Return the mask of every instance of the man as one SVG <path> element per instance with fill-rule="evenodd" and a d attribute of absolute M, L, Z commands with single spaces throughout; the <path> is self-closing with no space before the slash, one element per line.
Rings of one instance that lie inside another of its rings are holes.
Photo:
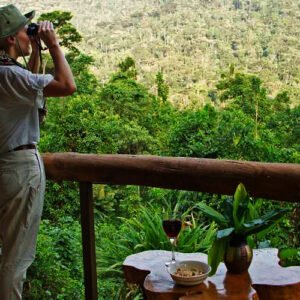
<path fill-rule="evenodd" d="M 44 97 L 50 96 L 55 97 L 71 95 L 76 89 L 72 73 L 61 49 L 53 28 L 52 22 L 44 21 L 39 24 L 38 31 L 34 38 L 30 38 L 27 34 L 27 28 L 28 24 L 34 16 L 34 11 L 23 16 L 15 6 L 10 5 L 0 8 L 0 243 L 2 250 L 0 265 L 0 300 L 13 300 L 22 298 L 22 291 L 27 269 L 34 260 L 37 234 L 42 211 L 45 182 L 43 164 L 36 148 L 39 138 L 39 110 L 43 107 Z M 54 64 L 54 76 L 49 75 L 34 74 L 39 68 L 38 42 L 40 38 L 49 50 Z M 28 63 L 29 71 L 22 67 L 16 60 L 20 57 L 28 56 L 32 52 Z"/>

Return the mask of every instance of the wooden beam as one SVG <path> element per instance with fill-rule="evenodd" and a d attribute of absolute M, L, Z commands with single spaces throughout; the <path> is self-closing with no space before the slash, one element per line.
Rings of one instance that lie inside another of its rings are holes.
<path fill-rule="evenodd" d="M 80 196 L 81 218 L 82 239 L 83 251 L 84 274 L 85 292 L 85 299 L 90 300 L 98 300 L 97 289 L 97 283 L 96 262 L 95 245 L 94 216 L 92 190 L 92 183 L 80 182 Z"/>
<path fill-rule="evenodd" d="M 198 191 L 211 193 L 232 195 L 240 182 L 244 183 L 250 195 L 254 197 L 261 197 L 276 200 L 296 202 L 300 202 L 300 164 L 265 163 L 241 161 L 189 158 L 162 157 L 158 156 L 112 155 L 104 155 L 69 153 L 43 154 L 47 178 L 57 181 L 65 180 L 109 184 L 132 185 L 138 185 L 174 189 Z"/>

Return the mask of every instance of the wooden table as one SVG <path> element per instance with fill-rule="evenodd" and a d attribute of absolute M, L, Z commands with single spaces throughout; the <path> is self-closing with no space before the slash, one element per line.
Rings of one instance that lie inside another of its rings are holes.
<path fill-rule="evenodd" d="M 123 264 L 123 269 L 126 281 L 130 283 L 136 283 L 143 287 L 145 298 L 152 300 L 175 300 L 230 299 L 243 300 L 243 299 L 278 300 L 300 300 L 300 267 L 295 267 L 283 268 L 278 265 L 277 249 L 260 249 L 253 252 L 253 259 L 249 271 L 238 275 L 228 273 L 224 264 L 220 264 L 216 274 L 197 286 L 187 287 L 176 285 L 168 273 L 165 266 L 165 262 L 170 260 L 171 254 L 169 251 L 156 250 L 147 251 L 128 256 Z M 176 253 L 177 260 L 200 260 L 207 263 L 207 255 L 202 253 Z"/>

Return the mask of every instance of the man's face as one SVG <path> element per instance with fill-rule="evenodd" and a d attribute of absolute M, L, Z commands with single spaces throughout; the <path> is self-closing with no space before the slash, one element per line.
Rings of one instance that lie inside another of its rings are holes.
<path fill-rule="evenodd" d="M 27 25 L 21 29 L 16 35 L 18 42 L 16 40 L 16 49 L 18 53 L 19 56 L 22 56 L 22 52 L 24 56 L 28 56 L 30 53 L 30 39 L 28 35 L 27 34 L 27 29 L 28 25 Z M 18 47 L 18 43 L 19 41 L 19 45 Z M 21 47 L 22 51 L 20 50 Z M 20 45 L 20 48 L 19 47 Z"/>

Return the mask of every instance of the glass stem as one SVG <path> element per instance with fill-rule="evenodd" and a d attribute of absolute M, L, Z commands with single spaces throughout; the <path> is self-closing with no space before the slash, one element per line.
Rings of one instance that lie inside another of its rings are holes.
<path fill-rule="evenodd" d="M 172 253 L 172 258 L 171 262 L 174 263 L 175 263 L 175 254 L 174 247 L 176 242 L 176 238 L 170 238 Z"/>

